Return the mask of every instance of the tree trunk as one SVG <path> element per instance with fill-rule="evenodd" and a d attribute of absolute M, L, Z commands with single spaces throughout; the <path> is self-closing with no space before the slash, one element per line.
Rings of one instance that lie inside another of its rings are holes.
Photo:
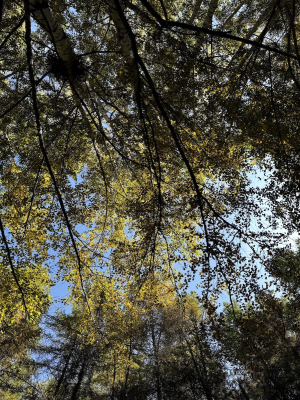
<path fill-rule="evenodd" d="M 78 375 L 78 378 L 75 386 L 74 387 L 71 398 L 71 400 L 77 400 L 78 398 L 79 393 L 82 381 L 83 381 L 85 371 L 86 361 L 84 360 Z"/>
<path fill-rule="evenodd" d="M 155 336 L 153 319 L 152 318 L 151 325 L 151 331 L 153 348 L 154 358 L 154 367 L 156 386 L 157 400 L 163 400 L 163 396 L 161 384 L 160 371 L 159 361 L 158 352 L 158 347 Z"/>
<path fill-rule="evenodd" d="M 35 20 L 42 29 L 50 36 L 51 40 L 54 45 L 58 55 L 63 62 L 65 66 L 68 73 L 71 73 L 73 63 L 75 59 L 75 54 L 68 38 L 61 26 L 57 20 L 52 10 L 49 5 L 47 0 L 29 0 L 29 8 L 32 15 Z"/>

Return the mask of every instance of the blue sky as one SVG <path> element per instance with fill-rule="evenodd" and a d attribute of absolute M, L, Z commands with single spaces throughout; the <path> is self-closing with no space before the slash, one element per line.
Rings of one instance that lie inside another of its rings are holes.
<path fill-rule="evenodd" d="M 68 294 L 68 282 L 59 281 L 56 285 L 52 287 L 51 293 L 52 297 L 52 304 L 49 311 L 52 315 L 57 308 L 64 311 L 68 313 L 71 312 L 71 306 L 63 304 L 63 300 Z M 267 181 L 268 177 L 261 170 L 257 169 L 256 173 L 249 175 L 251 182 L 251 186 L 263 188 Z M 194 291 L 200 295 L 201 290 L 198 285 L 201 281 L 201 277 L 197 273 L 195 278 L 189 285 L 189 291 Z M 295 251 L 296 248 L 296 242 L 299 237 L 298 233 L 294 232 L 288 239 L 288 242 Z M 220 303 L 226 302 L 227 304 L 229 301 L 229 296 L 225 291 L 220 298 Z M 245 255 L 249 255 L 251 252 L 250 248 L 244 243 L 242 245 L 242 251 Z M 266 279 L 260 279 L 260 283 L 262 287 L 264 286 L 266 281 L 270 281 L 270 277 Z M 175 266 L 179 271 L 184 272 L 179 263 Z M 262 266 L 258 266 L 263 274 L 264 270 Z M 253 221 L 253 227 L 255 230 L 255 222 Z M 285 230 L 279 228 L 278 232 Z M 81 230 L 77 225 L 76 229 Z M 82 231 L 85 229 L 82 226 Z M 212 269 L 213 267 L 213 261 L 212 263 Z"/>

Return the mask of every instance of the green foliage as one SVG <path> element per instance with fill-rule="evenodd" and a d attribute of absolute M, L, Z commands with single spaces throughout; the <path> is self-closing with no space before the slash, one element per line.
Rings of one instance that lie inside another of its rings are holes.
<path fill-rule="evenodd" d="M 300 347 L 299 312 L 299 296 L 295 296 L 297 283 L 297 270 L 299 266 L 299 256 L 298 252 L 286 251 L 279 251 L 276 257 L 270 262 L 269 269 L 280 278 L 284 289 L 288 285 L 287 295 L 282 294 L 275 297 L 271 289 L 268 293 L 261 291 L 255 308 L 249 304 L 242 309 L 236 302 L 232 308 L 227 308 L 223 318 L 219 320 L 218 335 L 226 355 L 231 362 L 235 366 L 237 375 L 244 375 L 244 379 L 239 378 L 239 383 L 250 399 L 297 399 L 300 393 L 299 368 Z M 288 274 L 289 267 L 293 267 L 292 274 Z"/>
<path fill-rule="evenodd" d="M 239 398 L 292 398 L 298 390 L 298 353 L 299 253 L 286 248 L 289 234 L 299 230 L 299 34 L 300 6 L 296 1 L 156 0 L 108 1 L 28 0 L 21 2 L 5 0 L 0 4 L 0 200 L 1 204 L 0 285 L 0 327 L 5 369 L 12 372 L 0 389 L 7 398 L 119 398 L 196 399 Z M 36 351 L 45 356 L 44 369 L 53 375 L 47 380 L 30 378 L 34 371 L 30 352 L 43 316 L 56 333 Z M 50 287 L 60 281 L 67 282 L 72 314 L 49 317 Z M 257 172 L 267 178 L 260 188 L 250 181 Z M 229 362 L 242 372 L 238 378 L 228 378 Z M 192 280 L 197 284 L 197 298 L 187 294 Z M 16 361 L 15 341 L 22 342 L 20 360 Z M 229 305 L 219 314 L 224 297 L 229 298 Z"/>
<path fill-rule="evenodd" d="M 146 399 L 154 397 L 168 399 L 218 398 L 226 388 L 225 382 L 226 374 L 222 360 L 217 357 L 217 349 L 209 344 L 209 330 L 205 325 L 205 318 L 201 308 L 194 296 L 189 296 L 181 303 L 173 291 L 169 293 L 167 303 L 165 289 L 161 286 L 148 293 L 146 302 L 143 292 L 133 298 L 132 293 L 123 294 L 123 302 L 119 303 L 113 314 L 106 312 L 107 308 L 111 309 L 112 305 L 109 299 L 103 299 L 97 313 L 97 319 L 91 323 L 86 316 L 87 310 L 77 306 L 71 315 L 58 314 L 48 319 L 47 326 L 54 333 L 46 335 L 46 344 L 36 347 L 39 355 L 37 365 L 52 375 L 44 389 L 47 397 L 58 399 L 80 398 L 95 399 L 109 399 L 113 397 L 117 399 Z M 153 305 L 149 305 L 151 298 L 156 301 Z"/>

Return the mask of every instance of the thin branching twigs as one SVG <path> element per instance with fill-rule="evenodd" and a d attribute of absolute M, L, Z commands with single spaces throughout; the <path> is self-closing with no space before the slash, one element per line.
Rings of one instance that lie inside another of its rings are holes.
<path fill-rule="evenodd" d="M 206 219 L 204 215 L 203 202 L 203 196 L 201 192 L 193 170 L 181 144 L 177 132 L 176 132 L 162 103 L 159 95 L 157 91 L 154 83 L 148 71 L 148 70 L 138 52 L 138 51 L 134 35 L 118 1 L 119 0 L 115 0 L 115 5 L 118 12 L 127 31 L 129 37 L 131 41 L 131 46 L 136 62 L 140 65 L 141 69 L 145 75 L 147 81 L 152 92 L 152 94 L 159 110 L 168 127 L 177 148 L 190 176 L 199 201 L 199 207 L 203 224 L 204 232 L 206 243 L 206 251 L 207 263 L 209 266 L 210 252 L 210 242 Z"/>
<path fill-rule="evenodd" d="M 238 36 L 233 35 L 229 33 L 223 31 L 210 29 L 209 28 L 201 27 L 178 21 L 172 21 L 163 19 L 159 13 L 155 11 L 147 0 L 140 0 L 141 2 L 150 13 L 160 24 L 163 29 L 178 28 L 189 31 L 208 34 L 209 35 L 234 41 L 246 44 L 259 48 L 270 51 L 277 54 L 297 60 L 299 60 L 297 55 L 287 53 L 287 52 L 277 48 L 273 46 L 267 45 L 260 42 Z"/>
<path fill-rule="evenodd" d="M 43 157 L 40 163 L 36 176 L 33 188 L 31 197 L 29 210 L 27 214 L 26 220 L 24 226 L 23 239 L 26 233 L 29 220 L 33 205 L 36 189 L 38 182 L 39 177 L 44 161 L 44 157 Z"/>
<path fill-rule="evenodd" d="M 6 251 L 10 267 L 12 274 L 22 298 L 22 302 L 24 307 L 25 315 L 26 320 L 29 321 L 30 320 L 30 316 L 26 303 L 25 295 L 23 290 L 21 286 L 14 267 L 13 263 L 9 246 L 6 238 L 5 231 L 1 218 L 0 219 L 0 229 L 2 238 Z"/>
<path fill-rule="evenodd" d="M 22 25 L 25 19 L 25 18 L 23 15 L 22 17 L 18 23 L 14 28 L 12 28 L 8 35 L 7 35 L 3 41 L 0 45 L 0 52 L 10 38 Z"/>
<path fill-rule="evenodd" d="M 32 86 L 19 100 L 6 110 L 1 114 L 0 115 L 0 119 L 1 119 L 11 112 L 12 110 L 20 104 L 28 97 L 29 97 L 32 91 Z M 39 79 L 35 81 L 35 87 L 37 87 L 49 73 L 49 71 L 46 71 Z"/>
<path fill-rule="evenodd" d="M 43 157 L 53 184 L 65 221 L 71 241 L 76 257 L 78 265 L 78 271 L 81 285 L 81 289 L 85 298 L 88 307 L 91 314 L 91 312 L 87 295 L 84 286 L 82 271 L 82 264 L 79 253 L 73 233 L 72 227 L 65 207 L 64 202 L 57 183 L 46 149 L 44 143 L 43 139 L 38 106 L 37 99 L 37 94 L 32 64 L 31 32 L 31 27 L 29 7 L 29 1 L 25 0 L 25 18 L 26 30 L 25 35 L 27 50 L 27 59 L 28 69 L 30 81 L 32 88 L 32 100 L 36 123 L 37 133 L 38 138 Z"/>

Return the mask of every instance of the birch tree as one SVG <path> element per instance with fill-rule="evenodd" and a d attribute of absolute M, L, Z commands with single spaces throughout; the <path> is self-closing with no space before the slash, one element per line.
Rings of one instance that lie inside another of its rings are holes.
<path fill-rule="evenodd" d="M 21 311 L 24 321 L 37 323 L 49 304 L 49 287 L 61 280 L 67 282 L 75 302 L 85 304 L 93 325 L 96 320 L 92 288 L 94 282 L 106 286 L 106 275 L 134 281 L 137 289 L 157 273 L 166 274 L 181 295 L 196 278 L 199 298 L 212 315 L 226 292 L 233 308 L 233 299 L 247 301 L 261 295 L 258 281 L 267 269 L 259 271 L 276 247 L 299 227 L 299 144 L 298 79 L 299 67 L 298 34 L 299 6 L 295 1 L 200 1 L 188 2 L 163 0 L 105 1 L 63 1 L 27 0 L 23 2 L 5 0 L 0 4 L 1 30 L 0 49 L 1 137 L 1 276 L 3 311 L 0 315 L 3 326 L 10 326 Z M 259 171 L 268 178 L 263 187 L 253 187 L 250 178 Z"/>

